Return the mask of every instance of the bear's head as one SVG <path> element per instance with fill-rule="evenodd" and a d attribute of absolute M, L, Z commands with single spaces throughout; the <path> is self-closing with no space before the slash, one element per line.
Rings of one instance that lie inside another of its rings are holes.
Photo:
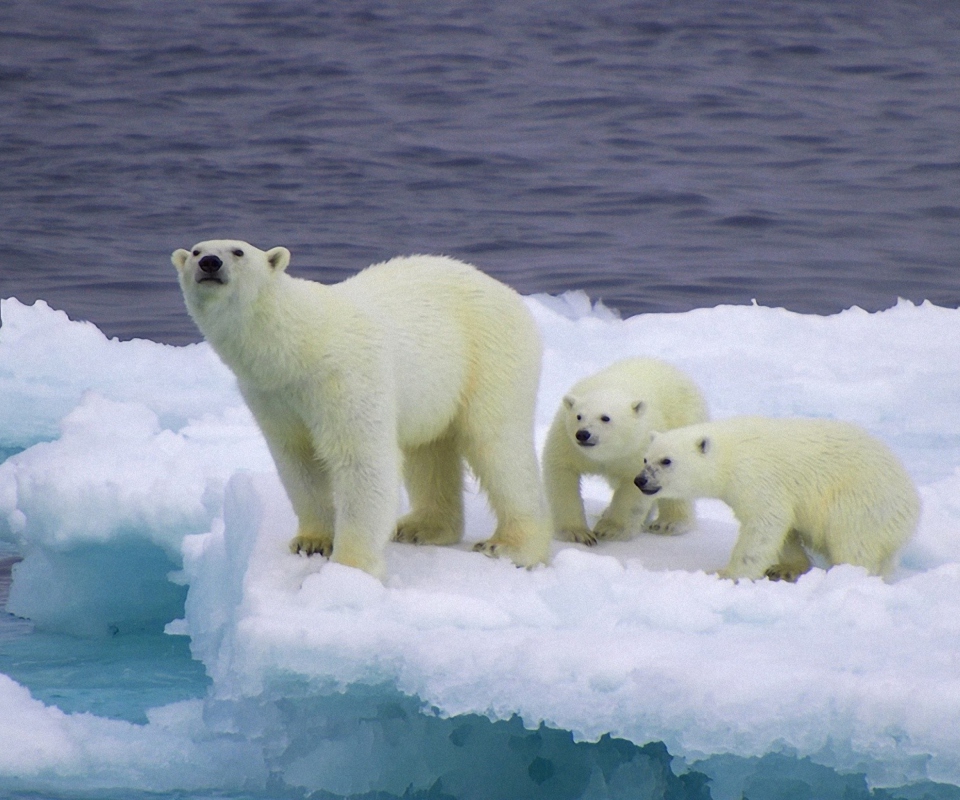
<path fill-rule="evenodd" d="M 566 430 L 572 442 L 582 454 L 595 461 L 606 462 L 622 458 L 640 458 L 647 443 L 651 429 L 648 419 L 648 404 L 640 398 L 619 391 L 599 390 L 577 395 L 567 395 L 563 400 Z"/>
<path fill-rule="evenodd" d="M 211 240 L 198 243 L 191 250 L 177 249 L 170 258 L 178 271 L 180 284 L 189 310 L 195 316 L 209 309 L 237 300 L 251 304 L 263 287 L 286 269 L 290 261 L 290 252 L 282 246 L 264 252 L 246 242 L 234 240 Z"/>
<path fill-rule="evenodd" d="M 644 459 L 644 468 L 635 478 L 634 483 L 645 495 L 673 499 L 693 499 L 698 497 L 715 496 L 718 463 L 715 443 L 704 425 L 692 425 L 651 435 Z"/>

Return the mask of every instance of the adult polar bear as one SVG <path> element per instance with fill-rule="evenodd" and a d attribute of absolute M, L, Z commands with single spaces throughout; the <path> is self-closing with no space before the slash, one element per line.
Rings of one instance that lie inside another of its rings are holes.
<path fill-rule="evenodd" d="M 919 497 L 909 476 L 895 455 L 881 442 L 851 423 L 821 419 L 775 419 L 747 416 L 688 426 L 654 435 L 647 450 L 644 469 L 636 478 L 636 486 L 647 496 L 689 499 L 714 496 L 729 505 L 740 523 L 740 533 L 722 577 L 794 579 L 811 567 L 804 547 L 823 555 L 831 564 L 848 563 L 864 567 L 874 574 L 885 575 L 894 567 L 897 553 L 915 531 L 920 511 Z"/>
<path fill-rule="evenodd" d="M 464 457 L 477 476 L 498 518 L 495 534 L 475 548 L 489 555 L 507 554 L 518 565 L 531 566 L 548 560 L 550 533 L 541 492 L 533 436 L 534 414 L 542 348 L 535 322 L 516 292 L 468 265 L 446 257 L 420 256 L 398 258 L 370 267 L 340 284 L 325 285 L 286 274 L 290 252 L 281 246 L 264 252 L 243 241 L 211 240 L 172 253 L 188 311 L 212 347 L 236 375 L 242 394 L 263 432 L 300 524 L 291 550 L 329 555 L 333 560 L 383 577 L 385 544 L 391 537 L 411 543 L 450 544 L 462 539 L 464 520 L 462 492 Z M 411 513 L 396 522 L 401 464 L 411 503 Z"/>

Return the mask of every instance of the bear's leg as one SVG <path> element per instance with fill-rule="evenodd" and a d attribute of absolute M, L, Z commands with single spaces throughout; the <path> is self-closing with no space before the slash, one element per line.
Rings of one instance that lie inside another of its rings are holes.
<path fill-rule="evenodd" d="M 532 438 L 532 430 L 525 435 L 524 430 L 504 427 L 482 442 L 468 440 L 465 446 L 466 458 L 481 484 L 497 517 L 498 525 L 492 537 L 475 545 L 474 549 L 492 557 L 503 555 L 510 557 L 518 566 L 530 567 L 548 561 L 551 529 L 540 490 L 538 469 Z"/>
<path fill-rule="evenodd" d="M 844 563 L 866 568 L 871 575 L 888 576 L 896 565 L 897 549 L 890 546 L 891 541 L 898 542 L 897 535 L 892 536 L 883 529 L 890 526 L 890 522 L 872 518 L 857 520 L 855 514 L 848 514 L 844 520 L 828 520 L 823 533 L 823 553 L 831 565 Z M 900 536 L 900 542 L 907 537 Z M 868 531 L 867 536 L 861 531 Z"/>
<path fill-rule="evenodd" d="M 661 535 L 677 535 L 688 531 L 695 520 L 694 504 L 690 501 L 674 499 L 660 499 L 656 501 L 657 513 L 656 517 L 645 525 L 644 529 L 649 532 Z"/>
<path fill-rule="evenodd" d="M 404 451 L 404 475 L 412 510 L 398 521 L 394 537 L 397 541 L 419 544 L 449 545 L 460 541 L 463 534 L 464 521 L 463 498 L 463 463 L 453 432 L 448 432 L 432 443 Z"/>
<path fill-rule="evenodd" d="M 298 519 L 297 535 L 288 543 L 291 552 L 328 557 L 332 554 L 334 534 L 334 508 L 329 476 L 321 463 L 314 457 L 312 445 L 298 446 L 296 442 L 286 440 L 282 446 L 275 442 L 270 447 L 280 477 Z"/>
<path fill-rule="evenodd" d="M 395 437 L 376 436 L 376 431 L 362 447 L 351 447 L 345 440 L 337 450 L 342 455 L 339 460 L 330 464 L 336 524 L 331 561 L 360 569 L 381 579 L 385 573 L 384 549 L 394 530 L 396 510 L 399 498 L 399 453 L 396 445 L 385 445 L 377 449 L 374 443 L 395 442 Z"/>
<path fill-rule="evenodd" d="M 613 540 L 628 538 L 630 524 L 634 517 L 638 517 L 638 527 L 649 513 L 652 502 L 637 489 L 632 478 L 620 481 L 616 486 L 610 503 L 603 513 L 593 529 L 593 533 L 597 540 L 602 539 Z"/>
<path fill-rule="evenodd" d="M 777 564 L 782 549 L 791 530 L 791 514 L 786 510 L 767 508 L 762 515 L 755 518 L 741 519 L 740 532 L 727 566 L 718 573 L 721 577 L 757 579 L 765 577 L 767 570 Z"/>
<path fill-rule="evenodd" d="M 777 563 L 766 570 L 766 577 L 772 580 L 781 580 L 794 582 L 803 574 L 809 571 L 811 567 L 811 563 L 807 554 L 802 546 L 800 536 L 796 530 L 791 530 L 781 549 Z"/>
<path fill-rule="evenodd" d="M 334 508 L 329 476 L 322 463 L 316 457 L 312 439 L 306 426 L 293 415 L 278 413 L 278 404 L 247 388 L 245 398 L 263 433 L 285 490 L 298 519 L 298 532 L 288 545 L 293 553 L 330 555 L 333 549 L 334 529 Z"/>

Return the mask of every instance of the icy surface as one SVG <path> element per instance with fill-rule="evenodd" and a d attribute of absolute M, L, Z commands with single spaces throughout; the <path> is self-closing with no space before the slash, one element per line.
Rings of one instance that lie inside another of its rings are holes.
<path fill-rule="evenodd" d="M 833 417 L 859 422 L 897 451 L 919 486 L 924 505 L 920 528 L 889 583 L 849 566 L 811 572 L 796 584 L 722 582 L 708 573 L 726 563 L 737 525 L 721 502 L 700 502 L 696 529 L 678 538 L 641 535 L 624 544 L 556 545 L 551 566 L 526 572 L 472 553 L 468 542 L 452 549 L 390 545 L 384 585 L 359 572 L 286 552 L 295 521 L 262 441 L 228 374 L 205 345 L 175 348 L 142 341 L 119 343 L 46 307 L 4 300 L 0 306 L 0 447 L 12 454 L 0 466 L 0 541 L 24 557 L 15 568 L 8 608 L 44 629 L 101 636 L 160 628 L 184 635 L 214 681 L 206 698 L 152 709 L 145 725 L 47 707 L 7 676 L 0 676 L 0 788 L 26 791 L 120 787 L 149 791 L 262 788 L 272 783 L 342 794 L 429 789 L 439 773 L 451 787 L 469 759 L 483 759 L 496 739 L 519 742 L 520 776 L 547 791 L 561 761 L 545 754 L 558 743 L 539 725 L 571 731 L 576 740 L 602 742 L 582 765 L 582 796 L 629 797 L 610 788 L 631 770 L 659 776 L 651 750 L 603 771 L 612 735 L 642 746 L 660 740 L 689 766 L 708 765 L 716 777 L 713 796 L 739 796 L 722 759 L 786 753 L 890 786 L 927 779 L 960 783 L 960 311 L 906 303 L 873 315 L 856 309 L 825 318 L 760 307 L 727 307 L 619 320 L 581 295 L 527 298 L 547 343 L 536 431 L 541 444 L 563 392 L 579 378 L 629 354 L 661 356 L 689 372 L 701 385 L 715 417 L 744 413 Z M 468 498 L 468 540 L 482 539 L 493 525 L 483 497 L 474 488 Z M 586 482 L 588 513 L 600 514 L 610 494 L 600 482 Z"/>

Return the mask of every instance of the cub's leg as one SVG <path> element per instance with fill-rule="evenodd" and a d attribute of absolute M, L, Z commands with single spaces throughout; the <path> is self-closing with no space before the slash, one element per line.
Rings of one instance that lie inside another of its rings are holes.
<path fill-rule="evenodd" d="M 603 513 L 593 529 L 593 533 L 597 540 L 604 539 L 611 540 L 628 538 L 631 521 L 638 517 L 640 524 L 650 511 L 652 501 L 638 491 L 631 478 L 620 481 L 616 486 L 610 503 Z"/>
<path fill-rule="evenodd" d="M 801 544 L 800 536 L 796 530 L 791 530 L 782 546 L 777 563 L 766 570 L 766 577 L 772 580 L 781 580 L 794 582 L 803 574 L 809 571 L 811 567 L 811 563 L 807 554 Z"/>
<path fill-rule="evenodd" d="M 586 519 L 581 492 L 582 474 L 568 464 L 566 433 L 559 418 L 552 425 L 544 448 L 543 461 L 543 481 L 552 521 L 554 534 L 559 540 L 576 542 L 589 545 L 595 544 L 596 538 L 590 530 Z"/>
<path fill-rule="evenodd" d="M 767 570 L 778 563 L 781 551 L 791 530 L 791 515 L 788 509 L 767 508 L 762 515 L 741 519 L 739 536 L 731 554 L 728 565 L 718 573 L 721 577 L 759 579 L 765 577 Z"/>
<path fill-rule="evenodd" d="M 464 527 L 463 490 L 463 465 L 455 435 L 450 430 L 434 442 L 404 451 L 404 476 L 412 510 L 398 521 L 394 537 L 397 541 L 418 544 L 448 545 L 460 542 Z"/>

